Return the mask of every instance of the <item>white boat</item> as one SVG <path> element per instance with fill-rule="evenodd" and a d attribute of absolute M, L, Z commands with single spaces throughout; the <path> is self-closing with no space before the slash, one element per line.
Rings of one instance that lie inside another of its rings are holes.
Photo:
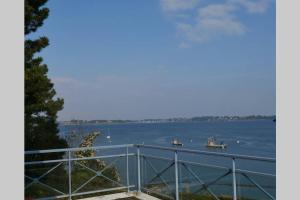
<path fill-rule="evenodd" d="M 227 146 L 227 144 L 222 143 L 224 142 L 218 143 L 217 143 L 215 138 L 214 137 L 210 137 L 210 139 L 209 137 L 206 145 L 207 148 L 220 148 L 225 149 Z"/>
<path fill-rule="evenodd" d="M 108 127 L 108 136 L 107 134 L 106 139 L 110 142 L 111 142 L 110 129 Z"/>
<path fill-rule="evenodd" d="M 183 145 L 179 140 L 175 139 L 174 138 L 171 142 L 172 145 L 177 146 L 183 146 Z"/>

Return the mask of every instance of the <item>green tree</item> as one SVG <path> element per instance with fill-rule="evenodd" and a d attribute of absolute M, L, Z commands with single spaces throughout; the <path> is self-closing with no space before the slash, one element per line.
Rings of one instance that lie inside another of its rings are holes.
<path fill-rule="evenodd" d="M 25 69 L 25 150 L 60 148 L 64 148 L 68 146 L 66 141 L 58 136 L 57 112 L 63 109 L 64 102 L 62 98 L 55 98 L 56 92 L 53 87 L 53 84 L 47 75 L 48 71 L 47 65 L 43 63 L 42 57 L 35 55 L 38 53 L 44 48 L 49 45 L 49 41 L 47 37 L 40 37 L 37 39 L 33 39 L 29 38 L 29 34 L 34 32 L 43 25 L 44 20 L 49 16 L 49 9 L 45 7 L 46 0 L 25 0 Z"/>

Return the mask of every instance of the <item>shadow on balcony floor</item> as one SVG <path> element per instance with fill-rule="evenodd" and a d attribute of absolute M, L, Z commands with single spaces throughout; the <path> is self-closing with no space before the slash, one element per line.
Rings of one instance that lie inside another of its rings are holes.
<path fill-rule="evenodd" d="M 138 195 L 137 196 L 135 192 L 125 193 L 127 192 L 121 192 L 123 193 L 118 193 L 107 195 L 95 197 L 85 198 L 80 200 L 161 200 L 157 198 L 144 193 L 141 193 Z"/>

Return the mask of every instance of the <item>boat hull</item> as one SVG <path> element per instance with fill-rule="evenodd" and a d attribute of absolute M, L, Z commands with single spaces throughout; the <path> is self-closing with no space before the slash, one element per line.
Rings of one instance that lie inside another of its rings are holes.
<path fill-rule="evenodd" d="M 215 145 L 211 144 L 213 145 L 206 145 L 207 148 L 220 148 L 224 149 L 228 146 L 224 144 L 220 145 L 216 144 Z"/>
<path fill-rule="evenodd" d="M 178 143 L 176 144 L 172 143 L 173 146 L 183 146 L 183 144 L 182 143 Z"/>

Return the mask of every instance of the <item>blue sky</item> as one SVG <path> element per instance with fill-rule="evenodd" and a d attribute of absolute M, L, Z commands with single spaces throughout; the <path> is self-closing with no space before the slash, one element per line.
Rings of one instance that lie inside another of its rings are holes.
<path fill-rule="evenodd" d="M 49 68 L 49 75 L 55 84 L 58 96 L 65 98 L 65 109 L 59 113 L 59 120 L 82 119 L 133 119 L 179 117 L 187 117 L 207 115 L 228 115 L 275 114 L 275 4 L 275 0 L 130 0 L 123 1 L 116 0 L 51 0 L 46 4 L 50 9 L 50 15 L 41 29 L 30 37 L 35 37 L 45 35 L 50 39 L 50 44 L 41 54 Z"/>

